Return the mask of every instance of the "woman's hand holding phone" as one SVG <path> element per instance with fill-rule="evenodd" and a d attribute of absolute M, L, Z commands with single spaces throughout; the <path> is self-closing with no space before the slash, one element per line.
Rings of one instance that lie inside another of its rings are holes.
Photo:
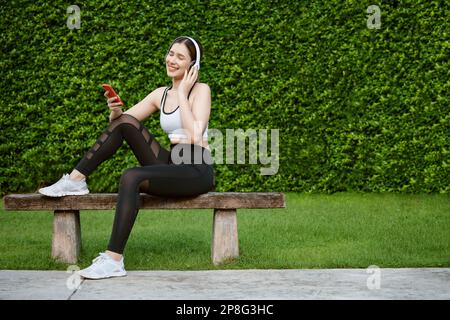
<path fill-rule="evenodd" d="M 104 95 L 107 99 L 107 103 L 109 108 L 112 112 L 117 112 L 121 110 L 123 105 L 123 102 L 121 101 L 119 96 L 115 96 L 111 97 L 108 96 L 108 91 L 105 91 Z"/>
<path fill-rule="evenodd" d="M 118 117 L 123 113 L 122 108 L 124 105 L 123 101 L 120 98 L 111 86 L 107 84 L 102 84 L 102 88 L 103 87 L 105 91 L 104 95 L 107 99 L 107 103 L 109 108 L 111 111 L 111 113 L 109 117 L 110 121 L 111 121 Z"/>

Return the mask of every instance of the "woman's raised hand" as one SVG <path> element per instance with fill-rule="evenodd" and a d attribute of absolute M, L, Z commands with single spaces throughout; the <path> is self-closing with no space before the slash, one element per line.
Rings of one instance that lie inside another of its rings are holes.
<path fill-rule="evenodd" d="M 112 112 L 120 112 L 122 108 L 123 104 L 119 102 L 120 100 L 119 96 L 115 96 L 110 98 L 108 98 L 108 91 L 105 91 L 104 95 L 107 99 L 107 103 L 109 108 Z"/>
<path fill-rule="evenodd" d="M 185 70 L 184 76 L 180 84 L 178 89 L 178 93 L 183 95 L 184 97 L 188 97 L 189 92 L 195 83 L 197 79 L 198 75 L 198 71 L 197 67 L 193 66 L 189 71 Z"/>

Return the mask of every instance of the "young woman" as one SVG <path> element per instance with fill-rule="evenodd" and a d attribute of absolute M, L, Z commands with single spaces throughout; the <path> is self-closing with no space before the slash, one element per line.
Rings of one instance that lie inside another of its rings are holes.
<path fill-rule="evenodd" d="M 89 193 L 85 179 L 104 161 L 112 156 L 125 140 L 130 146 L 141 166 L 125 170 L 120 179 L 117 206 L 111 236 L 107 250 L 94 259 L 92 265 L 78 272 L 82 277 L 93 279 L 98 279 L 127 275 L 124 266 L 123 252 L 139 209 L 139 192 L 145 192 L 153 195 L 173 197 L 193 196 L 208 192 L 214 188 L 214 174 L 207 136 L 208 123 L 211 109 L 211 95 L 209 85 L 197 81 L 202 48 L 194 38 L 182 36 L 175 39 L 171 45 L 165 59 L 167 75 L 172 78 L 172 86 L 157 88 L 137 104 L 123 113 L 118 97 L 109 98 L 107 102 L 111 112 L 109 125 L 69 175 L 65 174 L 58 182 L 48 187 L 39 189 L 40 193 L 47 196 L 58 197 L 69 195 L 81 195 Z M 170 150 L 163 148 L 155 138 L 141 123 L 145 119 L 159 109 L 161 127 L 167 133 L 171 143 Z"/>

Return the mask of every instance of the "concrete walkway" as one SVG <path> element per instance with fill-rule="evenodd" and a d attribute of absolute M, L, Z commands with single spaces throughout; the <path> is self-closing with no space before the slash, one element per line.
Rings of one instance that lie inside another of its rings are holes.
<path fill-rule="evenodd" d="M 81 280 L 70 272 L 58 271 L 20 271 L 0 270 L 0 299 L 60 299 L 65 300 L 94 299 L 137 299 L 166 300 L 280 300 L 321 299 L 386 299 L 390 300 L 405 299 L 427 299 L 450 300 L 450 268 L 387 269 L 337 269 L 239 270 L 199 271 L 129 271 L 126 277 L 102 280 Z"/>

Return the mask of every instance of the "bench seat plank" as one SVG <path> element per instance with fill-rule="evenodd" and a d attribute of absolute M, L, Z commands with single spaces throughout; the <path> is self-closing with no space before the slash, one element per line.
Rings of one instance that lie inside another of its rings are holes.
<path fill-rule="evenodd" d="M 141 202 L 140 208 L 145 209 L 227 209 L 252 208 L 284 208 L 285 204 L 284 193 L 264 192 L 210 192 L 195 197 L 173 198 L 158 197 L 142 193 L 140 194 Z M 29 194 L 12 194 L 4 196 L 4 210 L 26 211 L 33 210 L 107 210 L 115 208 L 117 201 L 117 194 L 113 193 L 95 193 L 82 196 L 68 196 L 60 198 L 53 198 L 44 196 L 37 193 Z"/>

